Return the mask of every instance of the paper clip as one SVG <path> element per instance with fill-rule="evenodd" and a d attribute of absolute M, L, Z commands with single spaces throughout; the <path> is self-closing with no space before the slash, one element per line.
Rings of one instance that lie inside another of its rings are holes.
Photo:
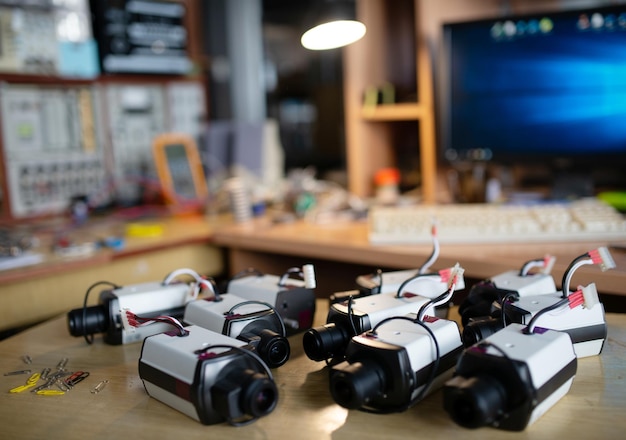
<path fill-rule="evenodd" d="M 100 392 L 106 385 L 110 381 L 106 380 L 102 380 L 102 381 L 98 383 L 95 387 L 91 389 L 91 393 L 94 394 L 96 394 Z"/>
<path fill-rule="evenodd" d="M 71 376 L 64 380 L 65 385 L 67 385 L 70 389 L 90 375 L 89 374 L 88 372 L 78 371 L 74 373 Z"/>
<path fill-rule="evenodd" d="M 51 371 L 52 370 L 48 367 L 45 367 L 40 374 L 41 379 L 46 380 L 47 380 L 49 375 Z"/>
<path fill-rule="evenodd" d="M 32 364 L 32 358 L 28 355 L 24 355 L 22 358 L 24 362 L 24 363 L 28 364 Z"/>
<path fill-rule="evenodd" d="M 64 395 L 65 393 L 66 392 L 61 390 L 45 389 L 41 389 L 36 392 L 37 395 L 44 395 L 48 396 L 55 395 Z"/>
<path fill-rule="evenodd" d="M 4 376 L 8 376 L 26 374 L 30 374 L 31 372 L 32 371 L 28 369 L 26 370 L 20 370 L 4 373 Z"/>
<path fill-rule="evenodd" d="M 9 391 L 11 393 L 19 393 L 31 388 L 35 386 L 40 377 L 40 373 L 34 373 L 26 382 L 26 384 L 14 388 Z"/>
<path fill-rule="evenodd" d="M 67 364 L 68 360 L 68 358 L 62 358 L 56 366 L 57 370 L 64 370 Z"/>

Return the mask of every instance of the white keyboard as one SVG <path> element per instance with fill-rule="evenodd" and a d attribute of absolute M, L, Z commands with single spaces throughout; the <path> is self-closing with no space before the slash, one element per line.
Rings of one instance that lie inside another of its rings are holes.
<path fill-rule="evenodd" d="M 626 218 L 612 207 L 596 199 L 584 199 L 578 201 L 563 203 L 544 203 L 528 205 L 462 204 L 444 205 L 421 205 L 394 207 L 371 207 L 368 216 L 368 230 L 370 244 L 424 244 L 432 242 L 431 230 L 434 223 L 436 226 L 439 243 L 495 243 L 573 241 L 589 241 L 626 240 Z"/>

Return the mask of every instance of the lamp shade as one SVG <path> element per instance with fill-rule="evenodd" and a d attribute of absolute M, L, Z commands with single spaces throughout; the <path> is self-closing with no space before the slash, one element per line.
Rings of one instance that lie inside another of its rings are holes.
<path fill-rule="evenodd" d="M 310 28 L 301 36 L 301 43 L 303 47 L 312 50 L 326 50 L 345 46 L 361 39 L 366 34 L 366 27 L 362 22 L 355 20 L 355 7 L 353 1 L 343 0 L 328 0 L 320 3 L 320 8 Z"/>

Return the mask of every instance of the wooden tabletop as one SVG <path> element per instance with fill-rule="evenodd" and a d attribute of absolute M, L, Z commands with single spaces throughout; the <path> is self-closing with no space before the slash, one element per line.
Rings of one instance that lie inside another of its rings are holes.
<path fill-rule="evenodd" d="M 0 371 L 4 373 L 15 370 L 30 369 L 37 373 L 45 367 L 55 368 L 61 359 L 68 358 L 67 369 L 89 371 L 89 377 L 63 396 L 42 396 L 27 392 L 14 394 L 7 391 L 26 382 L 28 375 L 0 376 L 0 386 L 5 389 L 0 395 L 0 424 L 3 439 L 62 439 L 195 438 L 230 439 L 235 438 L 258 439 L 363 439 L 458 438 L 484 440 L 494 438 L 588 438 L 609 439 L 621 437 L 626 429 L 626 421 L 623 416 L 626 410 L 626 384 L 624 377 L 626 358 L 626 315 L 608 314 L 608 338 L 601 355 L 579 360 L 577 373 L 570 392 L 536 422 L 521 433 L 512 433 L 490 428 L 468 430 L 454 424 L 442 408 L 442 394 L 439 390 L 404 413 L 375 415 L 355 410 L 346 410 L 333 402 L 328 387 L 328 371 L 324 364 L 309 360 L 303 352 L 300 333 L 290 337 L 292 352 L 289 362 L 273 371 L 279 394 L 279 403 L 272 413 L 247 426 L 235 428 L 227 424 L 203 425 L 147 395 L 137 372 L 141 343 L 119 346 L 105 345 L 97 335 L 93 346 L 68 334 L 65 315 L 0 342 Z M 315 325 L 323 324 L 326 318 L 327 302 L 318 299 Z M 104 379 L 109 382 L 98 394 L 90 391 Z M 33 362 L 27 365 L 23 360 L 24 355 L 29 355 Z"/>
<path fill-rule="evenodd" d="M 318 224 L 301 220 L 279 224 L 261 218 L 250 222 L 241 224 L 225 225 L 215 230 L 213 243 L 233 250 L 286 255 L 368 265 L 373 268 L 384 267 L 399 269 L 418 268 L 432 253 L 432 245 L 377 245 L 369 243 L 366 221 L 342 221 L 326 224 Z M 598 242 L 546 242 L 546 243 L 455 244 L 441 245 L 440 255 L 436 263 L 435 268 L 451 267 L 458 262 L 465 270 L 466 277 L 484 279 L 509 270 L 521 268 L 525 262 L 549 255 L 557 257 L 552 273 L 559 285 L 564 272 L 573 259 L 600 246 L 616 245 L 616 243 Z M 584 285 L 595 282 L 599 292 L 618 295 L 626 295 L 626 241 L 620 242 L 623 247 L 611 247 L 610 251 L 617 265 L 616 269 L 603 272 L 596 266 L 581 267 L 571 282 Z"/>

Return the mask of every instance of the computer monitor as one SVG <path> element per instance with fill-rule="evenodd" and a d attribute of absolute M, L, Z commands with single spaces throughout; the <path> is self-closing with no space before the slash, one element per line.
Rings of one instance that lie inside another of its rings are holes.
<path fill-rule="evenodd" d="M 600 179 L 623 175 L 626 163 L 626 5 L 582 10 L 562 10 L 557 12 L 443 24 L 443 63 L 441 71 L 441 133 L 443 158 L 451 161 L 463 159 L 488 160 L 500 164 L 548 165 L 553 166 L 566 164 L 574 172 L 595 172 Z"/>

